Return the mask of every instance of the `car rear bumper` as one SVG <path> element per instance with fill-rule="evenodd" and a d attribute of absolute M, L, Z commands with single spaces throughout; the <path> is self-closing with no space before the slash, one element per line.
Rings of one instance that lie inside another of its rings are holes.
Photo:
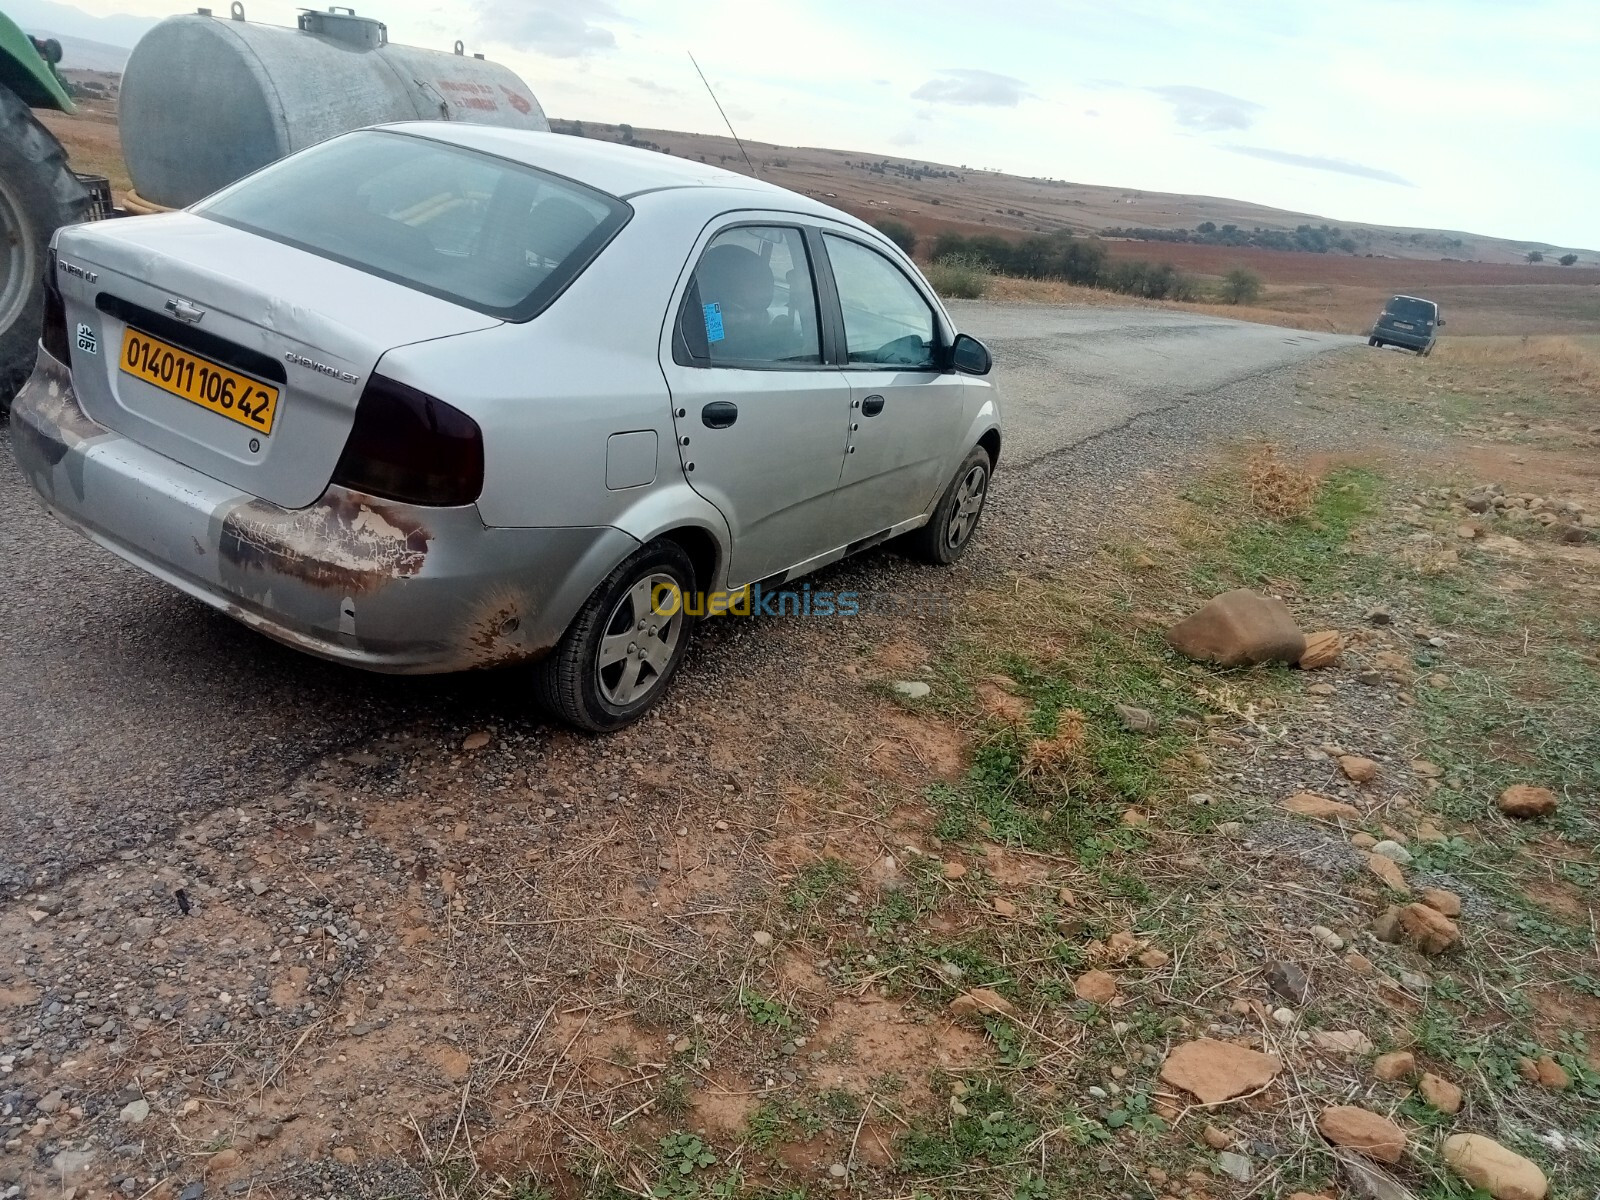
<path fill-rule="evenodd" d="M 1404 330 L 1388 327 L 1376 326 L 1370 335 L 1382 342 L 1413 349 L 1424 349 L 1434 341 L 1434 334 L 1430 331 Z"/>
<path fill-rule="evenodd" d="M 283 510 L 178 463 L 89 420 L 76 400 L 69 371 L 41 350 L 37 368 L 12 406 L 12 448 L 24 475 L 52 514 L 90 539 L 182 591 L 291 646 L 328 659 L 373 670 L 410 673 L 442 672 L 539 659 L 553 647 L 586 597 L 639 543 L 612 527 L 510 529 L 485 527 L 475 506 L 433 509 L 407 505 L 333 487 L 307 509 Z"/>

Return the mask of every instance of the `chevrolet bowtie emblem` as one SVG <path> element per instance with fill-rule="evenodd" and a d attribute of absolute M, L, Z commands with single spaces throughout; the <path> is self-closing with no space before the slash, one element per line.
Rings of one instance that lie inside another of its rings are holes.
<path fill-rule="evenodd" d="M 205 311 L 187 300 L 174 298 L 166 300 L 165 307 L 166 311 L 179 320 L 185 323 L 192 324 L 198 323 L 205 315 Z"/>

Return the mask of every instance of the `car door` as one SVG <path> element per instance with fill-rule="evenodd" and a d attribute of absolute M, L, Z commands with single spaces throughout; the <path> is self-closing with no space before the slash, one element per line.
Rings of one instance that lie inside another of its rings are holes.
<path fill-rule="evenodd" d="M 826 356 L 813 262 L 801 226 L 747 217 L 724 225 L 702 238 L 694 269 L 677 304 L 669 353 L 663 356 L 683 468 L 692 487 L 717 507 L 728 523 L 732 541 L 728 577 L 730 588 L 761 580 L 842 544 L 828 518 L 847 446 L 852 390 L 843 373 Z"/>
<path fill-rule="evenodd" d="M 946 322 L 902 266 L 863 238 L 827 230 L 821 235 L 842 322 L 843 367 L 852 391 L 850 433 L 834 511 L 841 531 L 852 542 L 878 534 L 924 513 L 943 487 L 961 454 L 966 387 L 962 376 L 940 369 Z"/>

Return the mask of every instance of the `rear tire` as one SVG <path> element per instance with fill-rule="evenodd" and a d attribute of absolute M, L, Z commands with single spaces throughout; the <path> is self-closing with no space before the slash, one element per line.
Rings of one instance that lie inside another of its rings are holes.
<path fill-rule="evenodd" d="M 964 459 L 926 524 L 906 537 L 906 548 L 915 556 L 936 565 L 951 565 L 963 555 L 975 536 L 982 514 L 992 476 L 993 462 L 983 447 L 975 447 Z"/>
<path fill-rule="evenodd" d="M 592 593 L 550 656 L 535 667 L 535 688 L 542 708 L 570 725 L 592 732 L 613 732 L 637 720 L 662 699 L 681 661 L 689 639 L 690 621 L 684 602 L 695 587 L 695 571 L 687 553 L 673 541 L 655 541 L 639 549 L 614 570 Z M 663 595 L 661 608 L 675 608 L 674 612 L 658 613 L 652 600 L 663 585 L 676 589 L 676 606 Z"/>
<path fill-rule="evenodd" d="M 35 366 L 43 309 L 42 280 L 47 251 L 54 229 L 84 219 L 90 204 L 90 195 L 67 167 L 65 151 L 14 93 L 0 85 L 0 416 Z"/>

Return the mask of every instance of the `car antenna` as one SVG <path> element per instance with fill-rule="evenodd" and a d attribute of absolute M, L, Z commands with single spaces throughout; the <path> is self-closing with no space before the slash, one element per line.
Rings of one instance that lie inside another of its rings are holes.
<path fill-rule="evenodd" d="M 730 134 L 738 147 L 751 172 L 752 176 L 759 176 L 755 167 L 713 90 L 692 52 L 688 52 L 691 62 L 706 88 L 729 130 Z"/>

